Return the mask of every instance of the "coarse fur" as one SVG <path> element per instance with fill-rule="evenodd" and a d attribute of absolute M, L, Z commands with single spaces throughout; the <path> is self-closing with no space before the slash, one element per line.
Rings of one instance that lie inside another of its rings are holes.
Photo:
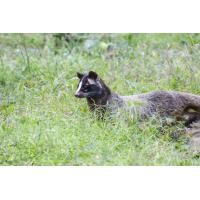
<path fill-rule="evenodd" d="M 91 111 L 95 111 L 97 110 L 100 117 L 104 116 L 105 110 L 112 114 L 116 113 L 121 108 L 127 111 L 130 111 L 131 115 L 137 116 L 141 119 L 157 114 L 163 117 L 174 117 L 178 120 L 184 120 L 187 127 L 188 126 L 195 121 L 200 120 L 200 96 L 188 93 L 183 92 L 171 91 L 155 91 L 147 93 L 131 95 L 132 96 L 122 96 L 112 92 L 102 79 L 98 76 L 96 72 L 91 71 L 85 74 L 77 73 L 78 78 L 80 79 L 77 90 L 75 94 L 76 97 L 81 98 L 86 97 L 88 105 Z"/>

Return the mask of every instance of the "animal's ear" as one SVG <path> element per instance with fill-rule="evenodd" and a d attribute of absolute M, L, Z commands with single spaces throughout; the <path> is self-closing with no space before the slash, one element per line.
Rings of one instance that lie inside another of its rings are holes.
<path fill-rule="evenodd" d="M 88 75 L 89 77 L 90 78 L 96 80 L 98 76 L 96 72 L 90 71 Z"/>
<path fill-rule="evenodd" d="M 78 72 L 77 71 L 77 76 L 79 79 L 83 79 L 82 78 L 84 75 Z"/>

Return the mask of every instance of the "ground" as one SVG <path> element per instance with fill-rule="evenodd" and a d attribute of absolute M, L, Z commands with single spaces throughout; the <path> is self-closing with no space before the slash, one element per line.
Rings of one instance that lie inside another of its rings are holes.
<path fill-rule="evenodd" d="M 70 34 L 65 37 L 58 38 L 51 34 L 0 34 L 0 165 L 199 165 L 199 158 L 191 154 L 188 143 L 188 137 L 183 134 L 177 139 L 170 137 L 175 131 L 182 132 L 182 124 L 177 124 L 172 127 L 163 126 L 161 120 L 150 120 L 142 123 L 134 120 L 124 120 L 118 117 L 112 122 L 108 120 L 102 121 L 97 120 L 89 111 L 85 100 L 75 98 L 74 94 L 78 81 L 76 77 L 76 72 L 83 72 L 92 70 L 97 72 L 112 90 L 122 95 L 128 95 L 161 89 L 182 91 L 200 94 L 200 72 L 199 68 L 200 58 L 200 34 Z"/>

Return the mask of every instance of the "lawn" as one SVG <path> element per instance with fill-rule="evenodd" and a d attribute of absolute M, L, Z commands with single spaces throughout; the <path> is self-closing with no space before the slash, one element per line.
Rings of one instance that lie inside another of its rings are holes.
<path fill-rule="evenodd" d="M 112 120 L 99 121 L 88 110 L 86 99 L 78 99 L 73 96 L 78 82 L 75 72 L 86 72 L 90 70 L 96 71 L 112 90 L 122 95 L 128 95 L 156 90 L 173 90 L 189 92 L 200 95 L 200 34 L 75 34 L 64 36 L 60 38 L 54 34 L 0 34 L 0 165 L 200 165 L 200 160 L 191 153 L 188 143 L 188 137 L 182 133 L 176 140 L 170 136 L 178 130 L 182 131 L 182 124 L 177 124 L 172 127 L 162 126 L 162 120 L 149 120 L 142 122 L 131 120 L 123 120 L 122 117 L 117 117 Z"/>

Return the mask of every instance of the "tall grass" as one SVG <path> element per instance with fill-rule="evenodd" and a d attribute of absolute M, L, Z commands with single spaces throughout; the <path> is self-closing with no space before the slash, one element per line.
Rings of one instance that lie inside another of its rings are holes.
<path fill-rule="evenodd" d="M 77 85 L 76 71 L 82 72 L 92 70 L 96 71 L 113 91 L 123 95 L 146 92 L 159 89 L 166 90 L 177 90 L 200 94 L 200 72 L 199 68 L 200 58 L 200 48 L 199 43 L 200 35 L 196 34 L 83 34 L 73 35 L 72 41 L 62 41 L 60 46 L 55 46 L 54 37 L 50 34 L 0 34 L 0 165 L 7 165 L 199 165 L 199 159 L 193 157 L 187 144 L 187 137 L 183 135 L 176 140 L 169 137 L 175 132 L 182 129 L 182 125 L 178 124 L 173 127 L 163 127 L 160 120 L 151 120 L 143 122 L 132 120 L 127 121 L 116 117 L 112 122 L 108 120 L 98 121 L 88 110 L 86 101 L 77 99 L 73 95 Z M 113 46 L 115 52 L 113 57 L 109 57 L 108 44 Z"/>

